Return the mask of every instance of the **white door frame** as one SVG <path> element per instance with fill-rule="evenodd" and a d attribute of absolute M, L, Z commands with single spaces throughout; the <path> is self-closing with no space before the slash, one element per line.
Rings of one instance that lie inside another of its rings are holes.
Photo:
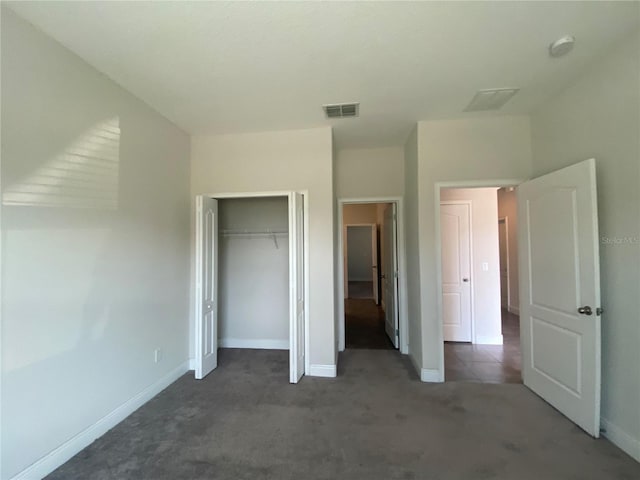
<path fill-rule="evenodd" d="M 470 294 L 469 298 L 470 304 L 470 316 L 471 338 L 471 343 L 476 344 L 475 306 L 474 285 L 475 285 L 473 248 L 474 244 L 473 233 L 473 200 L 448 200 L 440 201 L 439 205 L 468 205 L 469 233 L 469 264 L 470 288 Z M 441 239 L 437 243 L 440 253 L 440 263 L 438 264 L 440 275 L 442 271 L 441 244 Z M 443 336 L 444 339 L 444 328 L 442 315 L 442 311 L 439 311 L 439 317 L 442 324 Z M 440 303 L 442 300 L 442 285 L 440 280 L 439 288 L 440 294 Z M 440 223 L 438 223 L 437 235 L 441 234 Z M 440 210 L 438 207 L 438 214 L 440 214 Z M 437 222 L 440 222 L 440 217 Z"/>
<path fill-rule="evenodd" d="M 342 223 L 343 225 L 343 208 L 345 204 L 395 203 L 397 219 L 396 225 L 398 268 L 398 295 L 399 333 L 399 349 L 402 354 L 409 354 L 408 345 L 409 340 L 407 306 L 406 254 L 405 243 L 403 198 L 395 196 L 389 197 L 351 198 L 338 198 L 338 231 L 340 232 L 338 240 L 338 257 L 340 264 L 344 265 L 344 241 Z M 338 283 L 337 287 L 338 297 L 338 324 L 339 328 L 338 345 L 338 351 L 345 351 L 345 314 L 344 310 L 345 288 L 344 268 L 338 268 Z"/>
<path fill-rule="evenodd" d="M 374 223 L 354 223 L 352 224 L 345 224 L 343 229 L 343 233 L 344 251 L 343 262 L 344 284 L 344 294 L 345 298 L 349 298 L 349 292 L 348 285 L 349 281 L 348 270 L 348 242 L 344 242 L 347 238 L 348 232 L 348 227 L 368 227 L 372 229 L 378 225 Z M 373 286 L 374 290 L 372 292 L 373 297 L 374 295 L 376 286 Z M 375 254 L 377 255 L 377 252 L 372 252 L 372 255 Z M 379 277 L 379 265 L 378 267 L 378 279 Z M 373 271 L 372 273 L 372 280 L 373 278 Z M 372 244 L 373 246 L 373 239 Z"/>
<path fill-rule="evenodd" d="M 497 188 L 516 186 L 528 180 L 529 179 L 498 179 L 494 180 L 481 180 L 457 181 L 435 182 L 434 187 L 435 220 L 436 272 L 436 304 L 438 324 L 438 337 L 439 359 L 438 372 L 439 382 L 445 382 L 444 341 L 444 331 L 442 307 L 442 274 L 440 212 L 441 194 L 441 189 L 446 188 L 484 188 L 499 187 Z"/>
<path fill-rule="evenodd" d="M 277 191 L 255 192 L 237 192 L 215 193 L 203 193 L 202 196 L 218 199 L 247 198 L 272 197 L 285 197 L 289 200 L 291 193 L 301 193 L 304 198 L 304 219 L 303 223 L 304 239 L 304 299 L 305 304 L 304 323 L 304 341 L 305 365 L 304 369 L 305 375 L 309 375 L 310 370 L 309 343 L 309 244 L 309 197 L 308 190 L 300 190 L 298 191 Z M 197 335 L 194 315 L 194 341 L 197 341 Z M 195 227 L 192 234 L 195 238 Z M 193 309 L 197 313 L 197 307 Z"/>
<path fill-rule="evenodd" d="M 507 292 L 506 296 L 507 298 L 507 311 L 510 311 L 511 299 L 511 289 L 510 280 L 511 268 L 509 256 L 510 247 L 509 246 L 509 219 L 507 215 L 498 218 L 498 223 L 504 220 L 505 228 L 505 254 L 506 260 Z"/>

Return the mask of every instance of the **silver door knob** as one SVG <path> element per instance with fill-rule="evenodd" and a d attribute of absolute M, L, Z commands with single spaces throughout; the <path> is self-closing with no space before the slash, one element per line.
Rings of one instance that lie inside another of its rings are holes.
<path fill-rule="evenodd" d="M 577 312 L 583 315 L 592 315 L 592 310 L 590 306 L 585 306 L 583 307 L 579 307 Z"/>

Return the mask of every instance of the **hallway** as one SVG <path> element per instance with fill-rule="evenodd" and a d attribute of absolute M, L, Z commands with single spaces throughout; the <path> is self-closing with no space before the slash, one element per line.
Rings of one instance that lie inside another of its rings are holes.
<path fill-rule="evenodd" d="M 384 312 L 380 306 L 376 305 L 373 299 L 369 298 L 350 298 L 345 300 L 345 345 L 347 349 L 351 348 L 366 349 L 395 349 L 385 332 L 385 327 Z"/>

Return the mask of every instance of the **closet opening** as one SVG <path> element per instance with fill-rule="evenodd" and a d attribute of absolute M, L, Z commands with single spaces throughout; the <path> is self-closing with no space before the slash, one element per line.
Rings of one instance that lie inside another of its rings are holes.
<path fill-rule="evenodd" d="M 196 326 L 195 330 L 196 362 L 196 378 L 203 378 L 218 366 L 218 349 L 258 349 L 281 350 L 283 359 L 289 358 L 289 381 L 295 384 L 305 372 L 306 316 L 305 266 L 307 262 L 305 243 L 306 218 L 304 196 L 299 193 L 260 194 L 199 196 L 196 200 Z M 276 365 L 285 363 L 276 358 Z"/>

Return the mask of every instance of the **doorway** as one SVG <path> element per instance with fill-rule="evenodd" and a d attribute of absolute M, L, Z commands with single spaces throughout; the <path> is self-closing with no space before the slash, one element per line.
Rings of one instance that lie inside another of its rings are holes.
<path fill-rule="evenodd" d="M 516 304 L 517 296 L 510 300 L 510 293 L 517 289 L 517 275 L 511 276 L 517 262 L 516 201 L 514 188 L 442 188 L 440 192 L 440 221 L 442 309 L 445 381 L 464 381 L 494 383 L 522 383 L 519 321 Z"/>
<path fill-rule="evenodd" d="M 307 288 L 308 256 L 307 240 L 308 216 L 303 194 L 295 192 L 275 192 L 263 194 L 204 195 L 196 197 L 195 340 L 195 377 L 200 380 L 217 367 L 218 348 L 248 348 L 289 350 L 289 381 L 296 384 L 308 368 L 306 355 L 308 340 Z"/>
<path fill-rule="evenodd" d="M 345 297 L 344 302 L 345 348 L 390 349 L 396 348 L 397 338 L 397 314 L 395 292 L 392 298 L 385 296 L 381 287 L 387 283 L 395 282 L 395 267 L 384 268 L 382 264 L 389 257 L 395 257 L 388 260 L 393 264 L 397 264 L 395 245 L 395 228 L 385 229 L 386 221 L 394 222 L 393 215 L 394 205 L 390 203 L 363 203 L 359 204 L 346 204 L 342 208 L 344 248 L 343 255 L 345 286 Z M 393 326 L 387 334 L 385 327 L 387 315 Z"/>
<path fill-rule="evenodd" d="M 517 239 L 520 252 L 518 263 L 509 263 L 509 269 L 520 267 L 520 273 L 508 275 L 510 280 L 517 279 L 521 283 L 517 289 L 509 289 L 509 301 L 513 302 L 513 293 L 519 290 L 518 305 L 507 305 L 507 312 L 513 315 L 519 314 L 522 382 L 530 389 L 595 438 L 600 435 L 601 368 L 601 324 L 599 244 L 596 177 L 596 160 L 592 158 L 523 182 L 513 181 L 498 182 L 476 181 L 459 184 L 446 182 L 436 183 L 436 200 L 446 189 L 502 185 L 517 185 L 517 214 L 519 218 Z M 463 356 L 454 351 L 447 352 L 443 341 L 439 366 L 440 380 L 451 379 L 451 359 L 465 365 Z M 440 215 L 440 202 L 436 202 L 435 215 L 438 232 L 436 236 L 437 286 L 442 296 L 442 245 Z M 487 353 L 497 361 L 497 355 L 481 351 L 497 347 L 469 344 L 461 346 L 472 352 L 466 354 L 470 361 L 491 363 Z M 443 318 L 442 298 L 437 299 L 438 317 Z M 494 226 L 498 229 L 498 220 L 506 214 L 499 213 Z M 501 368 L 493 372 L 503 377 L 504 372 Z M 515 254 L 509 242 L 509 257 Z M 444 340 L 444 329 L 442 324 L 440 340 Z M 479 381 L 477 377 L 465 380 Z M 508 193 L 515 191 L 507 188 Z"/>
<path fill-rule="evenodd" d="M 399 349 L 403 354 L 407 352 L 406 314 L 404 240 L 402 231 L 401 198 L 379 198 L 351 200 L 344 199 L 338 200 L 339 224 L 339 287 L 338 309 L 339 352 L 348 348 Z"/>

